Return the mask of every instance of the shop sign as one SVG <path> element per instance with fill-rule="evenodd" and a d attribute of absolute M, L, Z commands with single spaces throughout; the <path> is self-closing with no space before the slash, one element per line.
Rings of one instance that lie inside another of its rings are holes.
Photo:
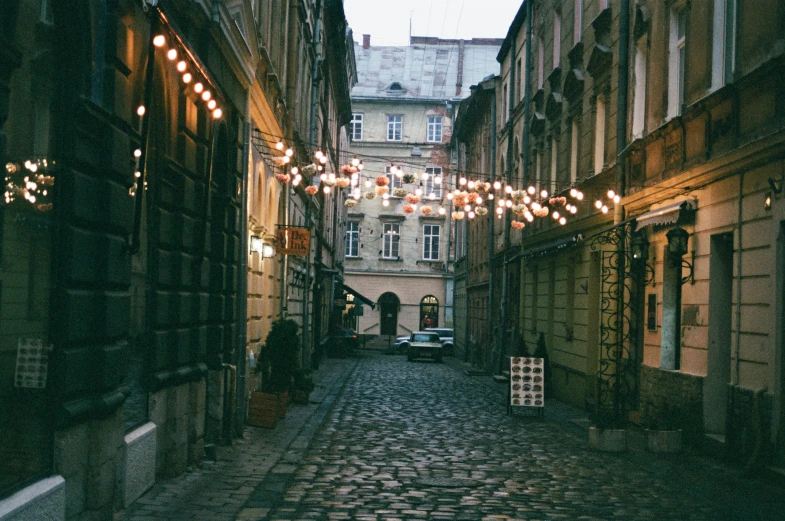
<path fill-rule="evenodd" d="M 297 227 L 279 227 L 277 231 L 277 252 L 284 255 L 305 256 L 309 256 L 310 232 L 307 228 Z"/>

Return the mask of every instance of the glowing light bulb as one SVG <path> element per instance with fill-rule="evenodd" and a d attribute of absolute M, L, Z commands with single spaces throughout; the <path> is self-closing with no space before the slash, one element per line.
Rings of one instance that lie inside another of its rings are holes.
<path fill-rule="evenodd" d="M 371 187 L 372 183 L 370 179 L 366 180 L 364 184 L 365 184 L 365 187 Z"/>
<path fill-rule="evenodd" d="M 489 200 L 493 200 L 494 198 L 494 194 L 491 193 L 487 195 L 488 199 Z"/>
<path fill-rule="evenodd" d="M 383 199 L 382 204 L 384 207 L 388 207 L 390 203 L 389 200 L 384 200 Z"/>
<path fill-rule="evenodd" d="M 569 193 L 571 197 L 576 198 L 577 196 L 577 191 L 575 188 L 571 188 Z"/>
<path fill-rule="evenodd" d="M 471 211 L 472 208 L 471 205 L 468 204 L 464 206 L 464 211 L 468 212 Z"/>
<path fill-rule="evenodd" d="M 290 162 L 290 158 L 288 156 L 284 156 L 282 159 L 282 160 L 284 164 L 288 164 Z"/>
<path fill-rule="evenodd" d="M 155 36 L 153 40 L 153 44 L 157 47 L 161 47 L 165 44 L 166 40 L 164 36 L 159 34 Z"/>
<path fill-rule="evenodd" d="M 614 198 L 616 194 L 614 190 L 610 189 L 609 189 L 607 193 L 607 197 L 610 199 L 612 199 Z"/>
<path fill-rule="evenodd" d="M 293 151 L 291 148 L 289 148 L 285 151 L 285 155 L 288 157 L 292 157 L 294 152 Z"/>
<path fill-rule="evenodd" d="M 136 171 L 134 175 L 136 179 L 141 177 L 141 173 L 140 171 Z"/>
<path fill-rule="evenodd" d="M 459 180 L 459 184 L 462 186 L 466 185 L 467 183 L 467 179 L 465 177 L 461 177 Z"/>
<path fill-rule="evenodd" d="M 499 207 L 503 207 L 505 205 L 505 201 L 504 199 L 500 199 L 497 203 L 497 204 Z"/>
<path fill-rule="evenodd" d="M 452 194 L 451 192 L 447 194 L 447 198 L 448 200 L 452 200 L 454 197 L 453 192 Z"/>
<path fill-rule="evenodd" d="M 423 195 L 421 194 L 423 193 L 421 188 L 417 188 L 415 191 L 415 195 L 419 196 Z"/>
<path fill-rule="evenodd" d="M 482 205 L 483 201 L 481 197 L 478 197 L 476 201 L 477 206 Z"/>
<path fill-rule="evenodd" d="M 468 217 L 469 219 L 473 219 L 475 216 L 476 215 L 475 212 L 471 211 L 468 212 Z"/>
<path fill-rule="evenodd" d="M 222 111 L 220 108 L 216 108 L 213 112 L 213 115 L 214 119 L 220 119 L 222 116 Z"/>
<path fill-rule="evenodd" d="M 584 194 L 582 192 L 578 191 L 577 195 L 577 199 L 580 201 L 582 201 L 584 197 Z"/>
<path fill-rule="evenodd" d="M 320 178 L 323 182 L 324 181 L 328 178 L 326 173 L 322 173 L 321 175 L 320 173 Z M 367 186 L 369 186 L 368 184 Z"/>
<path fill-rule="evenodd" d="M 325 194 L 327 194 L 331 193 L 331 188 L 328 186 L 324 186 L 323 190 Z"/>
<path fill-rule="evenodd" d="M 573 206 L 569 210 L 571 214 L 576 214 L 578 210 L 577 207 Z"/>
<path fill-rule="evenodd" d="M 473 181 L 468 181 L 467 186 L 470 190 L 475 188 L 475 182 Z"/>
<path fill-rule="evenodd" d="M 496 210 L 497 215 L 501 216 L 503 214 L 504 210 L 502 207 L 498 207 Z"/>
<path fill-rule="evenodd" d="M 179 72 L 183 72 L 185 71 L 187 66 L 186 62 L 181 60 L 181 61 L 178 62 L 176 67 Z"/>
<path fill-rule="evenodd" d="M 559 220 L 559 222 L 561 225 L 565 225 L 567 221 L 565 217 L 561 217 Z"/>
<path fill-rule="evenodd" d="M 560 216 L 559 212 L 557 211 L 553 211 L 552 213 L 552 217 L 556 220 L 558 220 Z"/>
<path fill-rule="evenodd" d="M 216 102 L 214 99 L 211 99 L 207 104 L 208 109 L 212 110 L 216 107 L 217 103 Z"/>
<path fill-rule="evenodd" d="M 596 200 L 594 204 L 594 205 L 597 209 L 601 209 L 603 205 L 602 201 L 600 200 Z"/>
<path fill-rule="evenodd" d="M 389 193 L 386 193 L 382 194 L 382 199 L 384 200 L 388 200 L 390 198 L 390 194 Z"/>
<path fill-rule="evenodd" d="M 496 190 L 502 189 L 501 188 L 501 183 L 499 181 L 495 181 L 493 184 L 493 188 Z"/>
<path fill-rule="evenodd" d="M 167 58 L 172 61 L 173 61 L 177 58 L 177 54 L 178 54 L 176 49 L 172 48 L 167 53 Z"/>
<path fill-rule="evenodd" d="M 191 82 L 192 80 L 192 76 L 190 73 L 186 72 L 182 77 L 183 82 L 187 84 Z"/>
<path fill-rule="evenodd" d="M 297 175 L 299 171 L 299 170 L 297 166 L 293 166 L 291 169 L 292 176 L 293 175 Z"/>
<path fill-rule="evenodd" d="M 546 190 L 542 190 L 540 193 L 541 197 L 543 198 L 547 198 L 548 196 L 548 191 Z"/>
<path fill-rule="evenodd" d="M 531 199 L 527 194 L 523 199 L 523 203 L 529 205 L 531 201 Z"/>
<path fill-rule="evenodd" d="M 323 152 L 321 150 L 317 150 L 314 155 L 318 159 L 322 157 L 323 156 Z M 276 144 L 276 149 L 277 147 L 279 151 L 280 150 L 283 148 L 283 143 L 279 142 L 277 146 Z"/>
<path fill-rule="evenodd" d="M 505 193 L 510 194 L 511 194 L 513 190 L 512 186 L 508 185 L 506 186 L 505 187 Z"/>
<path fill-rule="evenodd" d="M 142 115 L 143 117 L 146 111 L 146 110 L 144 105 L 140 105 L 137 109 L 137 115 L 141 117 Z"/>
<path fill-rule="evenodd" d="M 530 195 L 534 195 L 536 191 L 536 188 L 533 186 L 529 186 L 527 190 Z"/>
<path fill-rule="evenodd" d="M 201 96 L 204 101 L 208 101 L 211 97 L 211 93 L 209 90 L 205 90 L 202 94 Z"/>
<path fill-rule="evenodd" d="M 435 176 L 433 180 L 434 184 L 439 185 L 441 185 L 442 181 L 442 178 L 438 176 Z"/>
<path fill-rule="evenodd" d="M 617 193 L 613 198 L 614 203 L 619 203 L 621 198 L 620 197 Z"/>
<path fill-rule="evenodd" d="M 352 166 L 356 167 L 359 166 L 360 161 L 359 160 L 357 157 L 354 157 L 351 162 Z"/>
<path fill-rule="evenodd" d="M 133 154 L 135 158 L 140 158 L 142 154 L 142 153 L 141 149 L 136 149 Z"/>
<path fill-rule="evenodd" d="M 505 205 L 507 208 L 511 208 L 513 204 L 511 200 L 507 200 L 505 201 Z"/>
<path fill-rule="evenodd" d="M 609 208 L 605 205 L 603 205 L 601 209 L 602 213 L 608 213 Z"/>

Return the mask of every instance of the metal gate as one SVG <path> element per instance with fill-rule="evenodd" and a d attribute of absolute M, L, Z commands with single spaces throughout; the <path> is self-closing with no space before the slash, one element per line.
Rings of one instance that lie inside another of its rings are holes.
<path fill-rule="evenodd" d="M 599 424 L 621 426 L 627 422 L 627 412 L 638 408 L 639 396 L 639 371 L 643 354 L 642 314 L 644 288 L 653 275 L 653 270 L 646 262 L 648 244 L 641 233 L 633 238 L 634 222 L 625 222 L 588 239 L 591 250 L 599 252 L 601 259 L 600 348 L 597 381 L 596 419 Z M 639 248 L 633 253 L 633 243 Z"/>

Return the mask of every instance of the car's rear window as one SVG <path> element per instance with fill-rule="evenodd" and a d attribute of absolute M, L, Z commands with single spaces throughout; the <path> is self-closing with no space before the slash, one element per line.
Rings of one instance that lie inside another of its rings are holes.
<path fill-rule="evenodd" d="M 439 342 L 439 336 L 436 334 L 413 334 L 413 341 L 418 342 Z"/>
<path fill-rule="evenodd" d="M 433 331 L 437 333 L 440 337 L 452 337 L 453 335 L 453 330 L 449 329 L 433 329 Z"/>

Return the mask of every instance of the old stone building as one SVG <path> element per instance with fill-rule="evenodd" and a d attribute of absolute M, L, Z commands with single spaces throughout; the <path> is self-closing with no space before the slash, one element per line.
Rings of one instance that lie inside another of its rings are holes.
<path fill-rule="evenodd" d="M 312 306 L 316 277 L 303 277 L 306 264 L 316 270 L 340 268 L 334 252 L 344 233 L 336 226 L 344 209 L 332 196 L 313 197 L 302 190 L 314 175 L 303 175 L 300 182 L 283 185 L 275 178 L 310 163 L 317 148 L 325 153 L 324 169 L 338 170 L 351 112 L 349 93 L 354 76 L 352 48 L 341 1 L 311 2 L 103 2 L 14 0 L 0 4 L 0 161 L 5 181 L 0 211 L 0 515 L 4 519 L 108 519 L 137 498 L 158 479 L 180 474 L 242 431 L 249 380 L 248 354 L 264 337 L 272 319 L 292 313 L 303 326 L 306 363 L 311 342 L 325 302 L 318 294 Z M 283 255 L 262 259 L 265 248 L 251 250 L 252 236 L 273 246 L 278 224 L 308 225 L 315 237 L 310 263 L 293 261 Z M 293 150 L 287 167 L 276 145 L 280 140 Z M 344 50 L 323 60 L 326 47 Z"/>
<path fill-rule="evenodd" d="M 355 321 L 360 334 L 389 335 L 404 334 L 429 326 L 453 327 L 453 293 L 449 254 L 452 234 L 448 193 L 454 186 L 454 170 L 448 150 L 456 104 L 470 93 L 467 87 L 498 70 L 494 58 L 501 40 L 489 39 L 453 40 L 413 36 L 408 47 L 371 46 L 370 35 L 363 35 L 363 44 L 356 44 L 358 82 L 352 91 L 352 151 L 363 164 L 362 177 L 357 188 L 362 197 L 348 215 L 346 242 L 346 284 L 378 306 L 375 310 L 368 310 Z M 375 198 L 378 177 L 388 183 Z"/>
<path fill-rule="evenodd" d="M 564 209 L 551 196 L 558 193 L 578 209 L 561 224 L 555 219 L 538 219 L 504 237 L 504 229 L 495 232 L 502 247 L 500 277 L 510 286 L 492 295 L 484 320 L 504 319 L 503 350 L 507 355 L 544 344 L 549 358 L 552 396 L 593 409 L 598 422 L 621 424 L 630 420 L 651 426 L 677 423 L 691 442 L 745 462 L 762 454 L 777 467 L 783 464 L 783 370 L 782 201 L 785 112 L 785 94 L 778 80 L 783 70 L 783 3 L 733 1 L 681 2 L 546 0 L 522 4 L 499 54 L 501 73 L 497 85 L 497 168 L 514 187 L 548 192 L 549 215 Z M 457 121 L 458 128 L 481 127 L 488 114 L 465 112 L 472 122 Z M 460 138 L 470 155 L 477 131 Z M 468 265 L 472 270 L 471 244 L 487 242 L 487 237 L 470 237 Z"/>

